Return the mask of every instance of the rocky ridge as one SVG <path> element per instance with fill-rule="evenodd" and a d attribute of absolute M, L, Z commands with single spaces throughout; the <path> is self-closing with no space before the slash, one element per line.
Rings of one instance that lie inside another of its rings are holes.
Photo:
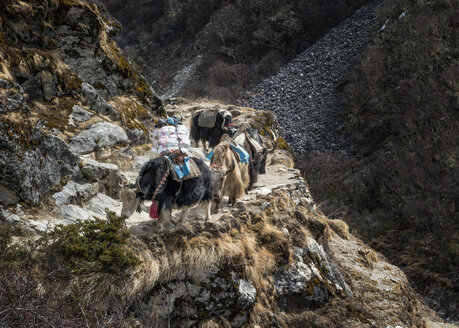
<path fill-rule="evenodd" d="M 337 89 L 341 80 L 350 69 L 356 58 L 369 42 L 371 33 L 375 30 L 376 18 L 374 12 L 378 2 L 359 9 L 355 14 L 333 29 L 326 35 L 280 70 L 277 74 L 259 84 L 255 89 L 242 95 L 239 103 L 259 109 L 269 109 L 275 112 L 279 120 L 280 130 L 288 143 L 295 153 L 300 154 L 312 152 L 321 152 L 336 151 L 345 153 L 349 151 L 349 138 L 342 123 L 342 118 L 340 93 Z"/>

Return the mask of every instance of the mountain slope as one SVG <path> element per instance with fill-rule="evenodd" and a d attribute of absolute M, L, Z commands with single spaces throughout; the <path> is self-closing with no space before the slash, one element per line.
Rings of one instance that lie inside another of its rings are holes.
<path fill-rule="evenodd" d="M 264 78 L 273 74 L 284 64 L 361 6 L 369 1 L 365 0 L 344 1 L 340 0 L 327 1 L 307 0 L 296 1 L 286 0 L 277 1 L 235 0 L 228 1 L 216 0 L 186 0 L 158 1 L 149 0 L 131 4 L 118 0 L 102 0 L 109 10 L 124 25 L 118 41 L 129 57 L 140 67 L 154 87 L 161 94 L 169 96 L 205 97 L 230 101 L 238 97 L 242 91 L 252 88 Z"/>

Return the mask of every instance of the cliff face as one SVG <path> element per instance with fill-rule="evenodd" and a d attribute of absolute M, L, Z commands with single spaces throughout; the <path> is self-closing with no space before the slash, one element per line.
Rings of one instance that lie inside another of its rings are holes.
<path fill-rule="evenodd" d="M 148 140 L 148 134 L 142 122 L 161 110 L 161 102 L 145 80 L 124 57 L 111 38 L 121 28 L 109 16 L 102 14 L 94 3 L 83 1 L 50 1 L 1 1 L 0 8 L 0 142 L 2 150 L 0 157 L 2 196 L 7 203 L 17 198 L 31 204 L 37 204 L 41 197 L 72 175 L 78 174 L 78 157 L 70 152 L 67 142 L 71 142 L 74 153 L 88 152 L 100 147 Z M 92 148 L 78 149 L 77 141 L 72 143 L 72 139 L 91 124 L 98 122 L 109 122 L 113 137 L 108 143 L 96 145 L 100 138 L 95 137 Z"/>

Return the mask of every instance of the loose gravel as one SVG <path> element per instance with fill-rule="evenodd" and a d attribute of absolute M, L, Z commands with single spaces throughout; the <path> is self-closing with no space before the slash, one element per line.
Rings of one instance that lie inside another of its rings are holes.
<path fill-rule="evenodd" d="M 302 154 L 313 152 L 337 152 L 348 153 L 349 147 L 349 137 L 346 133 L 343 125 L 342 115 L 341 94 L 337 89 L 337 85 L 351 68 L 357 57 L 370 42 L 371 36 L 376 29 L 376 18 L 374 12 L 377 2 L 359 9 L 355 14 L 333 29 L 317 42 L 280 70 L 278 74 L 264 81 L 253 90 L 242 95 L 240 103 L 258 109 L 266 109 L 274 111 L 277 115 L 281 131 L 286 140 L 295 153 Z"/>

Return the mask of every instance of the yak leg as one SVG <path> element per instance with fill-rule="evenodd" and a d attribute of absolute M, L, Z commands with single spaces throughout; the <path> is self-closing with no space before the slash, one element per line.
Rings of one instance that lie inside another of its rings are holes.
<path fill-rule="evenodd" d="M 201 206 L 201 207 L 205 209 L 206 213 L 206 215 L 205 220 L 208 221 L 210 220 L 211 214 L 211 210 L 212 200 L 211 200 L 207 202 Z"/>
<path fill-rule="evenodd" d="M 218 198 L 214 198 L 215 207 L 213 211 L 212 212 L 213 214 L 217 214 L 219 212 L 221 200 L 220 198 L 216 199 Z M 210 204 L 212 203 L 211 201 Z"/>
<path fill-rule="evenodd" d="M 179 218 L 179 223 L 182 223 L 183 221 L 187 216 L 190 210 L 190 208 L 185 208 L 187 209 L 183 209 L 181 212 L 180 219 Z"/>
<path fill-rule="evenodd" d="M 161 210 L 160 214 L 159 212 L 159 217 L 157 222 L 158 224 L 158 231 L 161 232 L 164 230 L 163 224 L 167 221 L 171 221 L 171 210 L 163 207 Z"/>
<path fill-rule="evenodd" d="M 207 151 L 206 139 L 205 141 L 205 139 L 201 139 L 201 141 L 203 145 L 204 150 Z"/>

